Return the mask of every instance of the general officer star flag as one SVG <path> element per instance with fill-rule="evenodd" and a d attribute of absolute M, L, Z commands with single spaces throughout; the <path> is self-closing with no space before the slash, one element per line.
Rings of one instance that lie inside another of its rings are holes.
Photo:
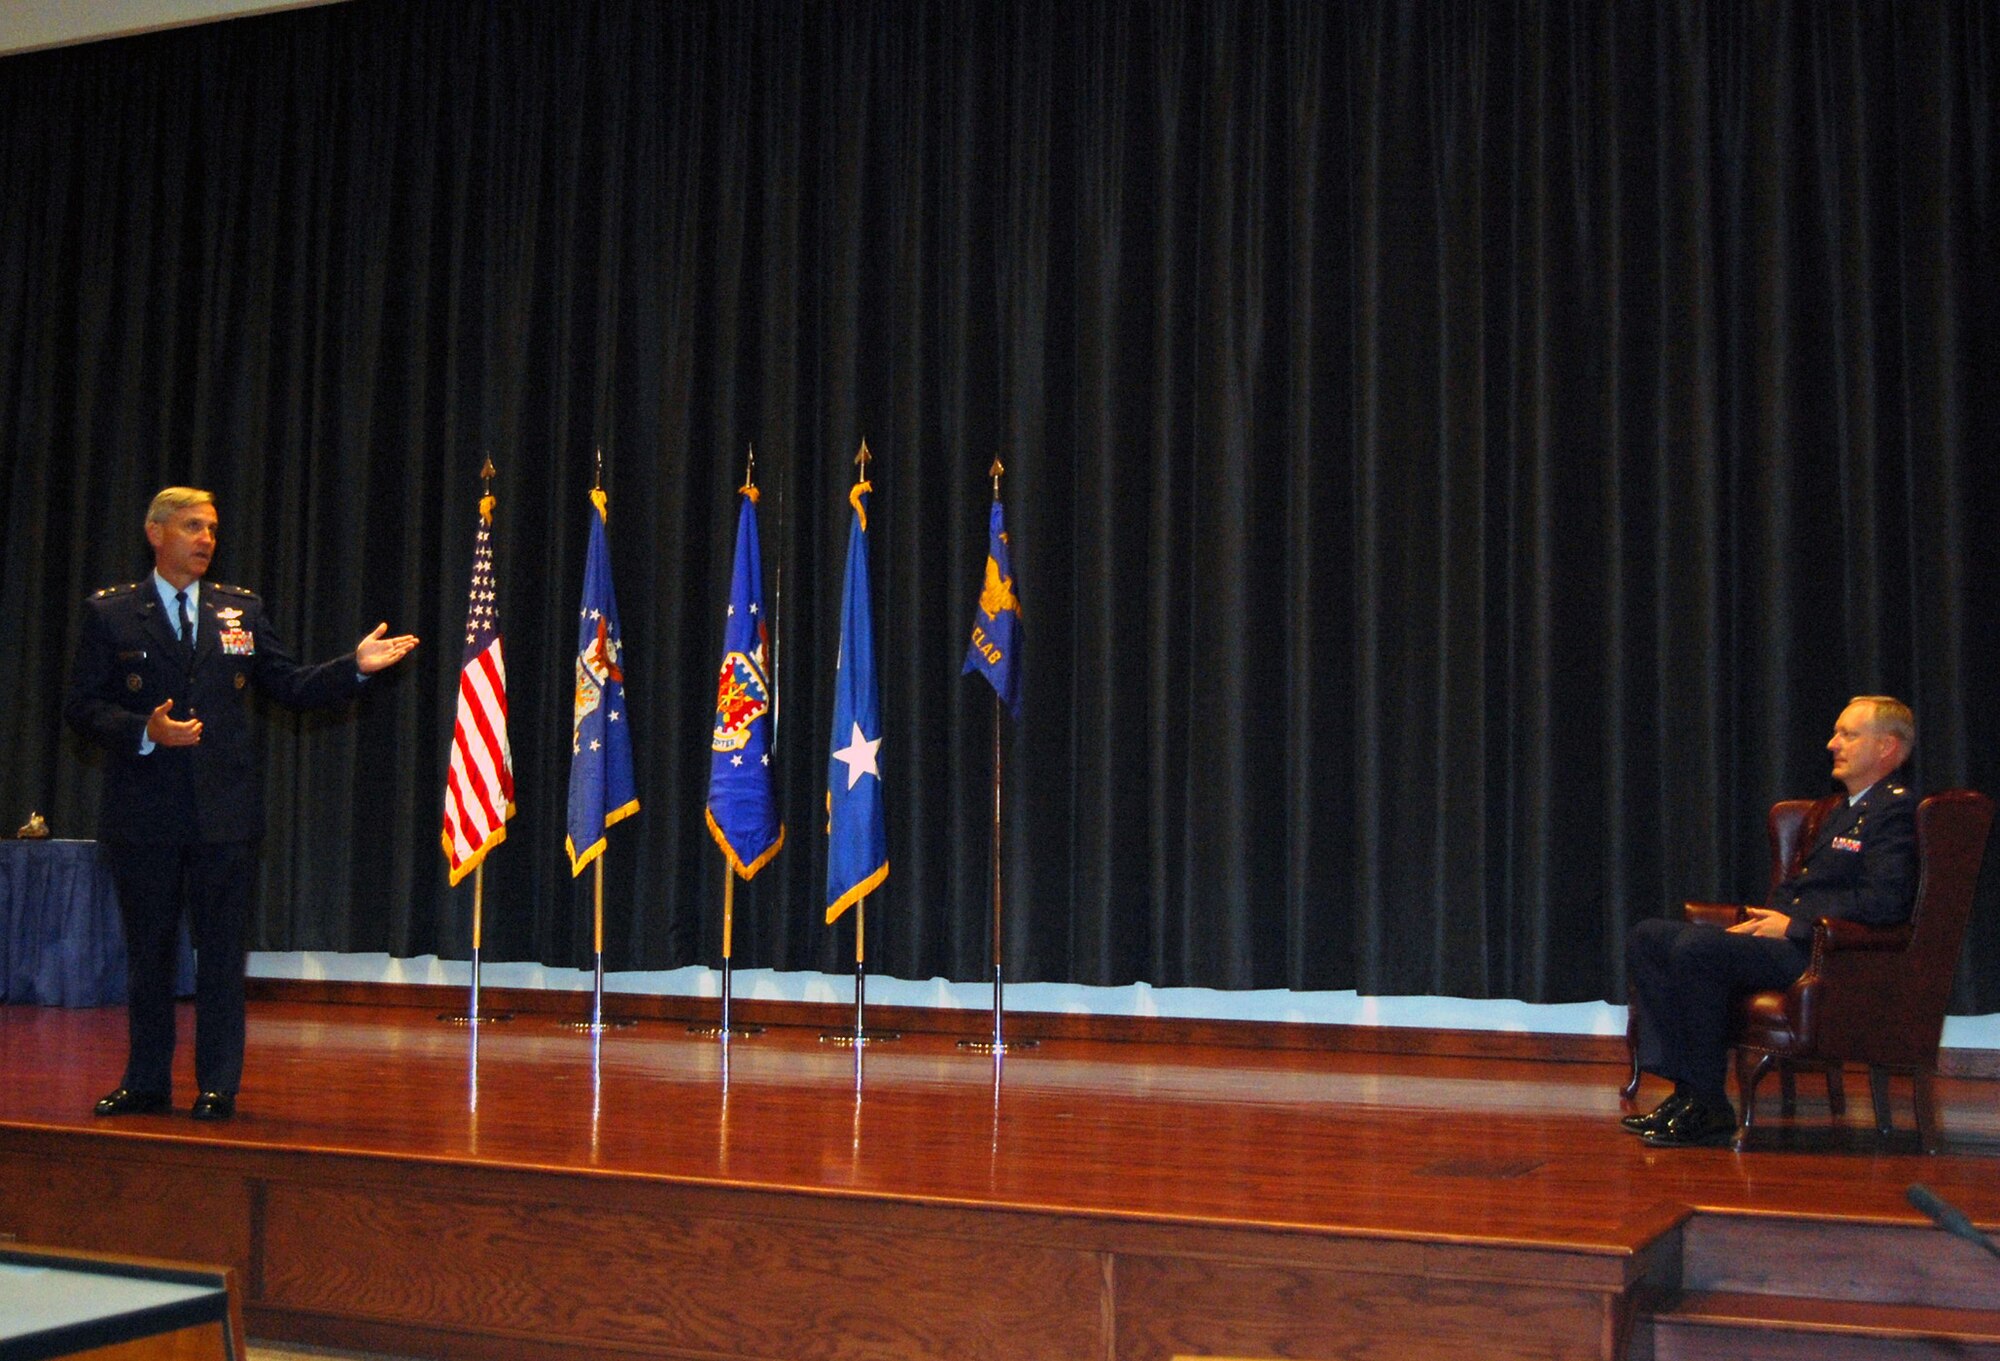
<path fill-rule="evenodd" d="M 992 502 L 989 523 L 989 551 L 984 571 L 984 581 L 962 673 L 981 672 L 1014 718 L 1018 719 L 1020 705 L 1018 651 L 1021 633 L 1021 608 L 1014 587 L 1002 502 L 996 499 Z"/>
<path fill-rule="evenodd" d="M 606 539 L 608 496 L 600 488 L 591 492 L 592 510 L 575 666 L 572 761 L 569 786 L 567 847 L 574 876 L 605 850 L 605 829 L 638 811 L 622 665 L 622 643 Z"/>
<path fill-rule="evenodd" d="M 856 482 L 848 498 L 854 509 L 847 554 L 829 765 L 828 815 L 829 844 L 826 922 L 830 924 L 887 879 L 886 826 L 879 763 L 882 736 L 874 656 L 866 536 L 866 499 L 872 485 L 866 480 Z"/>
<path fill-rule="evenodd" d="M 707 806 L 707 824 L 733 871 L 746 880 L 754 876 L 781 848 L 785 832 L 777 812 L 771 765 L 771 689 L 767 666 L 768 638 L 761 591 L 761 568 L 754 486 L 742 490 L 730 601 L 727 609 L 712 742 L 711 775 Z"/>

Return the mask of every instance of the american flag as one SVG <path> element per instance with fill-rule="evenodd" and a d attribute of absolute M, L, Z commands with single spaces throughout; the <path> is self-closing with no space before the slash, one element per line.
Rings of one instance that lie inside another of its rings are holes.
<path fill-rule="evenodd" d="M 505 836 L 505 821 L 514 814 L 513 779 L 506 725 L 506 683 L 493 568 L 491 521 L 494 497 L 482 498 L 474 551 L 465 634 L 465 644 L 444 809 L 442 840 L 452 886 L 460 883 Z"/>

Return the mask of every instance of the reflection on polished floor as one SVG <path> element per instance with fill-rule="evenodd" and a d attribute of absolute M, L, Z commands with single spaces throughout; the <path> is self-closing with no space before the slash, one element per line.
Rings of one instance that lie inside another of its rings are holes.
<path fill-rule="evenodd" d="M 0 1006 L 0 1126 L 346 1153 L 944 1204 L 1031 1208 L 1093 1216 L 1571 1244 L 1618 1243 L 1662 1205 L 1914 1219 L 1903 1193 L 1920 1179 L 1985 1223 L 2000 1220 L 2000 1103 L 1993 1082 L 1945 1079 L 1938 1085 L 1947 1152 L 1932 1158 L 1916 1152 L 1906 1088 L 1897 1084 L 1898 1132 L 1875 1135 L 1863 1083 L 1843 1122 L 1831 1122 L 1819 1083 L 1802 1079 L 1799 1115 L 1787 1122 L 1767 1093 L 1756 1151 L 1650 1149 L 1618 1128 L 1617 1070 L 1598 1064 L 1053 1041 L 994 1061 L 924 1033 L 859 1051 L 820 1043 L 817 1030 L 777 1028 L 724 1045 L 657 1021 L 593 1036 L 531 1016 L 469 1030 L 415 1008 L 265 1002 L 252 1005 L 247 1082 L 235 1120 L 209 1127 L 175 1114 L 95 1122 L 89 1105 L 118 1075 L 124 1044 L 123 1013 Z"/>

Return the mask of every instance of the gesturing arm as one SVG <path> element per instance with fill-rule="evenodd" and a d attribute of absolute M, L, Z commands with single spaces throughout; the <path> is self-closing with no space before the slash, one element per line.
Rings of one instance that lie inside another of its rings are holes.
<path fill-rule="evenodd" d="M 386 638 L 386 621 L 379 624 L 357 644 L 355 655 L 357 669 L 364 675 L 373 674 L 397 663 L 417 646 L 419 639 L 414 635 L 402 635 Z"/>

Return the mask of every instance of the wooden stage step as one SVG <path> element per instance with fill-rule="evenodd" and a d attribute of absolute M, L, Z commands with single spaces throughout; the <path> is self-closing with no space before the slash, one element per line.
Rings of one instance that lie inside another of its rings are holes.
<path fill-rule="evenodd" d="M 2000 1358 L 2000 1311 L 1815 1299 L 1797 1297 L 1699 1291 L 1678 1293 L 1643 1314 L 1628 1355 L 1631 1361 L 1720 1361 L 1725 1357 L 1748 1361 L 1845 1361 L 1849 1358 Z"/>
<path fill-rule="evenodd" d="M 1642 1290 L 1629 1355 L 1630 1361 L 1708 1361 L 1712 1358 L 1748 1358 L 1752 1361 L 1845 1361 L 1849 1358 L 1979 1358 L 2000 1361 L 2000 1261 L 1928 1225 L 1817 1217 L 1695 1213 L 1680 1228 L 1681 1269 L 1678 1284 Z"/>

